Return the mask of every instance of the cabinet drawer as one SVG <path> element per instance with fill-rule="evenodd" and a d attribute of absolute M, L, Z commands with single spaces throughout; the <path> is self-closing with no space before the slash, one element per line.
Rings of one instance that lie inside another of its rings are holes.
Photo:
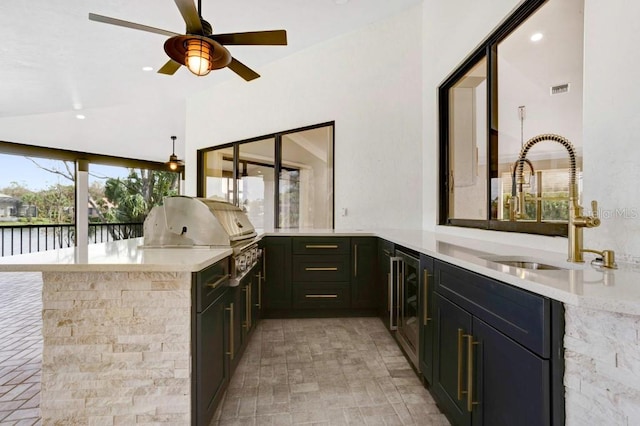
<path fill-rule="evenodd" d="M 550 356 L 550 341 L 551 307 L 549 299 L 492 279 L 440 261 L 435 261 L 435 291 L 442 295 L 477 317 L 481 319 L 545 359 Z"/>
<path fill-rule="evenodd" d="M 227 287 L 229 276 L 229 258 L 226 258 L 198 272 L 194 273 L 192 281 L 196 292 L 196 304 L 197 312 L 203 312 Z"/>
<path fill-rule="evenodd" d="M 320 254 L 327 254 L 331 255 L 338 254 L 344 254 L 348 255 L 350 250 L 350 238 L 344 237 L 302 237 L 293 239 L 293 254 L 315 255 Z"/>
<path fill-rule="evenodd" d="M 293 257 L 293 281 L 329 281 L 333 282 L 344 281 L 348 281 L 350 276 L 350 264 L 348 255 L 297 255 Z"/>
<path fill-rule="evenodd" d="M 294 309 L 306 309 L 347 308 L 350 306 L 350 287 L 348 282 L 338 283 L 299 283 L 293 283 L 293 305 Z"/>

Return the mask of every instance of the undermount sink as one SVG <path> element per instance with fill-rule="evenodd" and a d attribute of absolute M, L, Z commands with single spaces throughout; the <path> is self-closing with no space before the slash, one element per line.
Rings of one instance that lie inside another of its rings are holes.
<path fill-rule="evenodd" d="M 510 256 L 488 256 L 483 258 L 486 260 L 506 266 L 531 270 L 565 270 L 570 268 L 549 264 L 535 259 L 522 257 Z"/>
<path fill-rule="evenodd" d="M 542 263 L 530 261 L 512 260 L 506 260 L 500 261 L 494 260 L 493 262 L 501 264 L 508 266 L 525 269 L 540 270 L 558 270 L 565 269 L 558 267 Z"/>

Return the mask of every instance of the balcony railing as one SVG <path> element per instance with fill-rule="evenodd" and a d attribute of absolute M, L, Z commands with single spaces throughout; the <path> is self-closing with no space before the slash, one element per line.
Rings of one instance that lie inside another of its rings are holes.
<path fill-rule="evenodd" d="M 0 245 L 1 256 L 8 256 L 69 247 L 73 247 L 75 243 L 75 224 L 57 224 L 49 225 L 0 226 L 2 234 Z M 143 236 L 143 223 L 90 223 L 88 240 L 90 244 L 113 241 Z"/>

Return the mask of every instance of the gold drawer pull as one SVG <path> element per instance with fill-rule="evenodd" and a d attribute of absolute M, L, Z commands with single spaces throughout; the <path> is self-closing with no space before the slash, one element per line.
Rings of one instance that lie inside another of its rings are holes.
<path fill-rule="evenodd" d="M 337 249 L 339 245 L 335 244 L 308 244 L 304 246 L 306 247 L 304 248 L 311 249 Z"/>
<path fill-rule="evenodd" d="M 234 360 L 235 353 L 234 352 L 235 346 L 234 333 L 235 335 L 234 326 L 234 303 L 230 303 L 229 307 L 224 309 L 230 312 L 230 316 L 229 339 L 229 351 L 225 353 L 230 356 L 230 360 Z"/>
<path fill-rule="evenodd" d="M 214 289 L 216 288 L 231 276 L 229 275 L 228 274 L 223 276 L 213 283 L 209 283 L 208 282 L 207 287 L 211 287 L 209 288 Z"/>
<path fill-rule="evenodd" d="M 458 328 L 457 333 L 457 399 L 462 401 L 463 394 L 467 393 L 463 388 L 463 378 L 462 374 L 463 366 L 463 343 L 465 334 L 462 328 Z"/>
<path fill-rule="evenodd" d="M 333 299 L 338 298 L 338 295 L 336 294 L 309 294 L 305 295 L 305 298 L 331 298 Z"/>
<path fill-rule="evenodd" d="M 338 271 L 338 267 L 305 267 L 305 271 Z"/>

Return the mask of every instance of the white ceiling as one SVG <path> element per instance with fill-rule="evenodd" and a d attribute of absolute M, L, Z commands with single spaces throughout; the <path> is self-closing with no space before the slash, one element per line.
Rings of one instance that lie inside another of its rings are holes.
<path fill-rule="evenodd" d="M 95 13 L 181 33 L 185 25 L 173 0 L 44 0 L 16 1 L 0 1 L 0 118 L 37 114 L 62 113 L 76 114 L 76 110 L 90 111 L 96 109 L 157 102 L 160 93 L 162 99 L 181 99 L 199 90 L 231 78 L 240 78 L 227 69 L 215 71 L 204 77 L 196 77 L 183 68 L 173 76 L 141 71 L 143 66 L 152 66 L 156 70 L 168 60 L 163 49 L 165 36 L 89 21 L 88 12 Z M 214 33 L 221 33 L 276 29 L 287 29 L 289 46 L 233 46 L 229 48 L 233 56 L 258 72 L 267 63 L 313 45 L 356 29 L 418 3 L 423 0 L 351 0 L 339 6 L 334 0 L 202 0 L 202 15 L 214 28 Z M 175 124 L 184 123 L 184 117 L 180 117 Z"/>

